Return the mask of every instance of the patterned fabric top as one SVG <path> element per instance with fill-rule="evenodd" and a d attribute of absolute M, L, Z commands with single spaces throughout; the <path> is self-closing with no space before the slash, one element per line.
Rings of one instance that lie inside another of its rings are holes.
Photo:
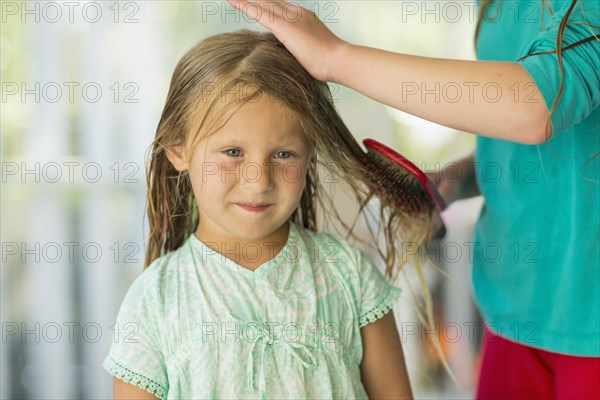
<path fill-rule="evenodd" d="M 288 238 L 282 250 L 270 261 L 252 271 L 217 253 L 192 234 L 182 247 L 156 260 L 131 286 L 120 308 L 112 347 L 103 365 L 112 375 L 145 389 L 162 399 L 187 399 L 227 398 L 243 399 L 278 398 L 367 398 L 360 376 L 362 349 L 360 328 L 384 316 L 399 297 L 400 289 L 388 283 L 382 274 L 366 255 L 339 236 L 312 232 L 291 223 Z"/>

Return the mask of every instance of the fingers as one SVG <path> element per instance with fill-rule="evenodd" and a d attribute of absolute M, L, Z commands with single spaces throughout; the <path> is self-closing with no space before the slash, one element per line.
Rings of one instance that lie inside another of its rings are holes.
<path fill-rule="evenodd" d="M 229 4 L 246 14 L 250 18 L 256 21 L 268 29 L 273 30 L 274 25 L 282 21 L 297 21 L 301 16 L 303 11 L 308 11 L 299 6 L 287 2 L 282 0 L 227 0 Z"/>
<path fill-rule="evenodd" d="M 267 1 L 245 0 L 227 0 L 229 4 L 230 4 L 247 15 L 247 16 L 263 25 L 263 26 L 268 27 L 267 25 L 274 22 L 276 18 L 282 18 L 283 5 L 279 1 L 271 0 Z"/>
<path fill-rule="evenodd" d="M 252 7 L 248 7 L 250 2 L 246 0 L 227 0 L 230 5 L 243 12 L 249 17 L 254 20 L 261 23 L 260 18 L 262 14 L 260 8 Z"/>

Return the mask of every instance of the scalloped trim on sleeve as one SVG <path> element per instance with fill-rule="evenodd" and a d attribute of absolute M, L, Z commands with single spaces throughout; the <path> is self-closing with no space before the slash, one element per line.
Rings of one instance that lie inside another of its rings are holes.
<path fill-rule="evenodd" d="M 392 286 L 384 300 L 380 302 L 377 306 L 372 309 L 359 317 L 359 327 L 361 328 L 371 323 L 376 321 L 386 315 L 390 310 L 399 297 L 401 293 L 401 289 L 394 286 Z"/>
<path fill-rule="evenodd" d="M 149 392 L 151 394 L 161 399 L 166 399 L 167 389 L 160 384 L 144 376 L 134 372 L 120 365 L 110 357 L 107 357 L 102 366 L 113 376 L 123 381 L 134 385 Z"/>

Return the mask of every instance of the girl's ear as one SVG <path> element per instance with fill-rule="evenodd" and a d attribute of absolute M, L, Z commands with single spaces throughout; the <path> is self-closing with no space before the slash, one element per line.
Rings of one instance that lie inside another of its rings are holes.
<path fill-rule="evenodd" d="M 186 155 L 184 145 L 175 145 L 177 146 L 172 146 L 166 149 L 166 154 L 168 159 L 176 170 L 181 172 L 188 169 L 188 163 Z"/>

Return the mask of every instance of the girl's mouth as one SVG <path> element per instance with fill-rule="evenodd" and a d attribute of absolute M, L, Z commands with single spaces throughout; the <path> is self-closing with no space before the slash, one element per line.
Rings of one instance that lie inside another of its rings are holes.
<path fill-rule="evenodd" d="M 252 212 L 260 212 L 264 211 L 270 207 L 272 205 L 268 204 L 258 204 L 240 203 L 236 203 L 236 205 L 237 205 L 243 209 Z"/>

